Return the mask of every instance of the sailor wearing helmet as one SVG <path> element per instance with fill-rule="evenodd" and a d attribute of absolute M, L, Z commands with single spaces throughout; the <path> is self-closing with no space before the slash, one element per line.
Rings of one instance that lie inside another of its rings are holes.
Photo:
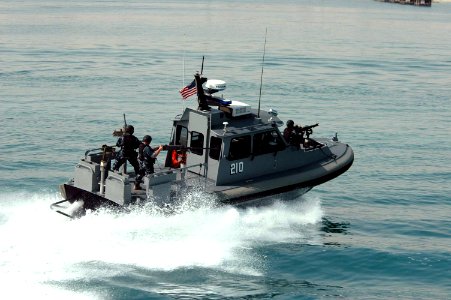
<path fill-rule="evenodd" d="M 291 144 L 293 143 L 293 139 L 295 134 L 294 122 L 293 120 L 289 120 L 286 122 L 286 126 L 287 126 L 284 130 L 283 135 L 285 140 L 290 144 Z"/>
<path fill-rule="evenodd" d="M 140 144 L 139 149 L 139 153 L 140 169 L 139 174 L 136 178 L 135 183 L 135 190 L 141 189 L 140 184 L 142 182 L 142 178 L 146 175 L 154 173 L 154 165 L 156 158 L 162 150 L 163 146 L 161 145 L 155 148 L 149 147 L 152 140 L 152 137 L 148 135 L 145 135 L 142 140 L 141 146 Z"/>
<path fill-rule="evenodd" d="M 116 146 L 120 147 L 121 149 L 118 154 L 116 158 L 116 162 L 113 167 L 113 170 L 118 171 L 121 166 L 128 160 L 133 167 L 136 175 L 139 173 L 139 166 L 137 158 L 137 154 L 136 150 L 140 144 L 140 140 L 133 135 L 134 131 L 134 127 L 131 125 L 126 125 L 125 132 L 122 137 L 119 138 L 116 144 Z"/>
<path fill-rule="evenodd" d="M 283 132 L 283 136 L 285 140 L 288 144 L 296 146 L 299 150 L 301 144 L 304 140 L 304 133 L 301 126 L 295 125 L 293 120 L 288 120 L 286 123 L 286 127 Z"/>

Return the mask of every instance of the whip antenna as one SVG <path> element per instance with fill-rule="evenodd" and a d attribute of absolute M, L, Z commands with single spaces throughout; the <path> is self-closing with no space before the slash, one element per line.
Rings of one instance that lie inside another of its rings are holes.
<path fill-rule="evenodd" d="M 266 27 L 265 34 L 264 49 L 262 61 L 262 68 L 261 72 L 260 89 L 259 95 L 258 108 L 258 112 L 257 116 L 259 119 L 260 115 L 260 105 L 261 101 L 262 87 L 262 83 L 263 71 L 265 56 L 266 43 L 267 33 L 267 29 Z"/>

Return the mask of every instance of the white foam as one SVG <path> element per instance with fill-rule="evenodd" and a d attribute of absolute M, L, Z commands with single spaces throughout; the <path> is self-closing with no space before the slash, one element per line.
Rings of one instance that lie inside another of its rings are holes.
<path fill-rule="evenodd" d="M 100 277 L 106 278 L 129 272 L 131 268 L 139 267 L 150 270 L 169 271 L 181 268 L 191 268 L 196 267 L 217 269 L 221 271 L 258 276 L 264 273 L 264 258 L 254 254 L 253 249 L 272 243 L 318 243 L 319 235 L 315 225 L 320 222 L 323 214 L 319 199 L 306 197 L 300 201 L 277 203 L 267 207 L 240 209 L 229 206 L 218 207 L 198 206 L 203 201 L 198 199 L 195 206 L 184 204 L 185 210 L 173 215 L 166 215 L 151 207 L 146 209 L 136 209 L 127 214 L 115 214 L 109 211 L 102 211 L 91 213 L 80 219 L 71 221 L 49 209 L 49 204 L 58 200 L 56 195 L 35 195 L 31 197 L 23 195 L 2 195 L 5 199 L 1 201 L 0 250 L 0 282 L 14 291 L 25 283 L 35 287 L 36 292 L 49 289 L 56 296 L 64 294 L 64 290 L 49 288 L 46 283 Z"/>

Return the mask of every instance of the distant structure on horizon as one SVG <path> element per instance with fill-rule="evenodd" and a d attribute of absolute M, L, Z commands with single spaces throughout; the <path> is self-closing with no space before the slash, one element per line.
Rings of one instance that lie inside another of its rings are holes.
<path fill-rule="evenodd" d="M 432 0 L 377 0 L 375 1 L 394 3 L 403 4 L 407 5 L 424 6 L 428 6 L 430 7 L 432 3 Z"/>

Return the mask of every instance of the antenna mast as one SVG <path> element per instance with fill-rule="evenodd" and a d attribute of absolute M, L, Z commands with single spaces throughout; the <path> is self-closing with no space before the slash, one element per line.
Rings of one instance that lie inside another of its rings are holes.
<path fill-rule="evenodd" d="M 259 119 L 260 115 L 260 105 L 261 101 L 262 87 L 262 83 L 263 71 L 265 56 L 266 43 L 267 33 L 267 29 L 266 27 L 265 34 L 264 50 L 263 54 L 262 63 L 261 77 L 260 86 L 259 98 L 258 105 L 258 112 L 257 116 Z"/>

